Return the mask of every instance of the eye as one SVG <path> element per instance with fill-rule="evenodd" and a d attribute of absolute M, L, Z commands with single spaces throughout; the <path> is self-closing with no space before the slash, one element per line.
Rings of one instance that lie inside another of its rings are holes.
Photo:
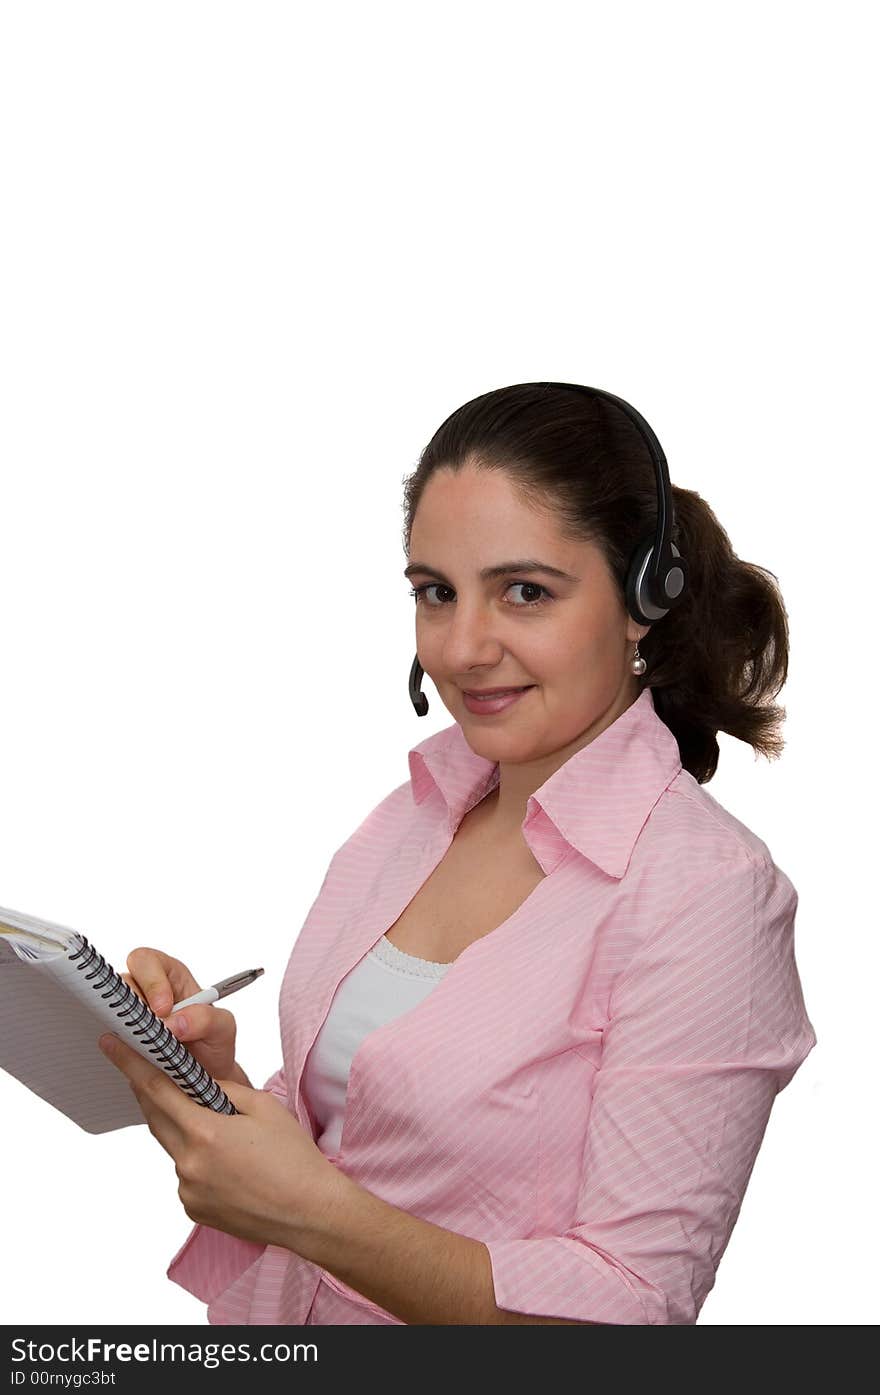
<path fill-rule="evenodd" d="M 512 604 L 512 608 L 533 610 L 545 604 L 554 598 L 552 593 L 544 586 L 530 581 L 510 581 L 506 589 L 513 587 L 521 587 L 529 591 L 542 593 L 537 599 L 526 601 L 522 604 Z M 415 598 L 416 604 L 426 604 L 422 599 L 430 590 L 446 591 L 454 595 L 453 589 L 440 583 L 428 583 L 417 587 L 411 588 L 409 594 Z M 444 601 L 427 603 L 427 609 L 439 609 L 449 603 Z"/>

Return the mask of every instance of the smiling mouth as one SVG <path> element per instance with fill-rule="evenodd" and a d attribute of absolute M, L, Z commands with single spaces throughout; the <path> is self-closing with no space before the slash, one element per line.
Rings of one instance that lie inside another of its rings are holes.
<path fill-rule="evenodd" d="M 506 688 L 497 688 L 481 690 L 461 690 L 468 696 L 476 698 L 482 698 L 499 697 L 526 690 L 536 685 L 522 685 L 518 687 Z"/>

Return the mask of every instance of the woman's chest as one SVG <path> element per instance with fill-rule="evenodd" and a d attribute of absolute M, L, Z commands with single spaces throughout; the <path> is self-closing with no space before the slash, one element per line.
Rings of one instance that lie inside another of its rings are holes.
<path fill-rule="evenodd" d="M 501 848 L 482 839 L 461 838 L 457 835 L 445 855 L 387 931 L 386 938 L 404 952 L 433 961 L 449 963 L 476 940 L 488 934 L 509 919 L 544 878 L 544 872 L 524 842 L 521 847 L 511 845 Z"/>

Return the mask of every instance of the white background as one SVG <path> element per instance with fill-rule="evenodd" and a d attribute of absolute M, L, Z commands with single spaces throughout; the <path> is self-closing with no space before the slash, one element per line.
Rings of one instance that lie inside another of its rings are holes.
<path fill-rule="evenodd" d="M 0 12 L 2 167 L 2 711 L 0 904 L 83 929 L 119 968 L 139 943 L 176 953 L 203 983 L 260 962 L 266 975 L 234 1000 L 241 1063 L 256 1084 L 281 1064 L 276 1001 L 288 955 L 333 853 L 385 794 L 408 777 L 407 749 L 452 720 L 426 678 L 431 714 L 420 722 L 406 695 L 415 623 L 402 571 L 402 481 L 440 421 L 467 398 L 508 383 L 550 378 L 604 386 L 635 404 L 660 436 L 674 483 L 697 490 L 716 512 L 738 554 L 775 572 L 790 616 L 791 656 L 784 758 L 771 763 L 724 735 L 712 794 L 761 836 L 799 891 L 796 953 L 818 1045 L 775 1106 L 738 1223 L 699 1321 L 705 1325 L 875 1323 L 876 978 L 874 661 L 877 323 L 872 7 L 856 4 L 542 3 L 367 4 L 85 3 L 9 3 Z M 2 1073 L 3 1322 L 203 1323 L 205 1306 L 164 1276 L 190 1229 L 171 1159 L 143 1126 L 93 1138 Z"/>

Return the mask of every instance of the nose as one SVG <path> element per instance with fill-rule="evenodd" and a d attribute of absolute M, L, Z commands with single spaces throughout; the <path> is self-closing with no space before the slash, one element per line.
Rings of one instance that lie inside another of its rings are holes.
<path fill-rule="evenodd" d="M 466 673 L 474 667 L 495 667 L 504 656 L 504 646 L 497 633 L 498 617 L 494 615 L 490 604 L 479 599 L 469 603 L 458 598 L 448 620 L 442 644 L 442 655 L 444 664 L 450 672 Z"/>

